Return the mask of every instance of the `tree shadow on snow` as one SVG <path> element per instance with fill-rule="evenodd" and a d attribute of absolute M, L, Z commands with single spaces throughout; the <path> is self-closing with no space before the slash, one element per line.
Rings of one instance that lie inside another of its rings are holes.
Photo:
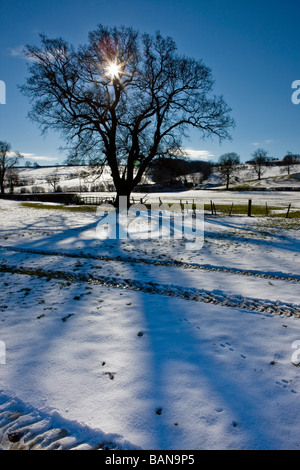
<path fill-rule="evenodd" d="M 113 382 L 116 387 L 116 399 L 121 399 L 124 411 L 127 405 L 133 411 L 137 398 L 144 403 L 144 408 L 136 418 L 156 449 L 190 449 L 194 445 L 196 449 L 231 448 L 259 448 L 272 449 L 278 446 L 269 433 L 274 423 L 269 421 L 267 409 L 263 407 L 267 402 L 258 383 L 256 387 L 251 382 L 252 373 L 247 373 L 244 357 L 232 362 L 220 354 L 221 348 L 230 349 L 230 328 L 223 332 L 224 318 L 228 315 L 230 327 L 236 321 L 241 323 L 244 315 L 254 315 L 253 313 L 181 299 L 138 291 L 133 293 L 139 308 L 132 307 L 137 326 L 135 341 L 140 341 L 138 349 L 135 342 L 130 363 L 137 371 L 132 373 L 137 379 L 137 387 L 128 384 L 128 394 L 135 390 L 139 396 L 125 394 L 118 398 L 118 381 Z M 128 240 L 121 239 L 107 240 L 98 240 L 95 231 L 99 220 L 93 220 L 89 225 L 75 228 L 66 227 L 63 232 L 43 238 L 22 243 L 22 249 L 30 251 L 65 253 L 89 256 L 105 256 L 123 260 L 128 258 L 127 246 Z M 20 374 L 25 374 L 35 387 L 36 393 L 43 394 L 43 383 L 47 381 L 47 370 L 41 377 L 39 364 L 47 365 L 47 355 L 59 341 L 69 341 L 66 328 L 61 328 L 59 338 L 57 324 L 58 318 L 55 314 L 45 329 L 39 330 L 39 337 L 24 351 L 23 370 L 16 370 L 11 385 L 16 387 L 21 383 Z M 140 263 L 126 263 L 126 277 L 138 279 L 141 271 Z M 165 283 L 171 285 L 188 283 L 184 270 L 178 270 L 176 280 L 173 273 Z M 147 284 L 158 282 L 156 278 L 147 273 L 142 276 Z M 152 244 L 153 240 L 130 240 L 140 247 L 144 244 Z M 72 303 L 76 293 L 76 287 L 69 286 L 68 294 Z M 124 316 L 124 304 L 122 309 L 115 313 L 115 323 Z M 273 410 L 273 418 L 280 422 L 282 410 Z M 73 371 L 74 387 L 80 378 L 79 370 Z M 106 293 L 112 296 L 121 290 L 117 285 Z M 61 269 L 64 261 L 60 258 L 56 267 Z M 117 337 L 112 337 L 119 349 L 116 330 L 112 330 Z M 135 356 L 140 347 L 141 357 Z M 40 263 L 44 257 L 40 253 Z M 46 294 L 41 291 L 40 297 Z"/>

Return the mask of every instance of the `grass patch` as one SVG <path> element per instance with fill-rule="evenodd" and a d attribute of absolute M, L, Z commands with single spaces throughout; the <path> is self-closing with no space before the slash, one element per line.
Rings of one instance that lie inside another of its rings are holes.
<path fill-rule="evenodd" d="M 263 205 L 252 205 L 251 210 L 251 215 L 258 217 L 267 217 L 286 218 L 287 208 L 283 207 L 269 206 L 267 208 Z M 217 214 L 222 215 L 229 215 L 231 212 L 231 215 L 248 215 L 248 204 L 234 204 L 233 206 L 230 204 L 214 204 Z M 300 218 L 300 210 L 295 210 L 291 209 L 288 218 L 291 219 L 296 219 Z M 211 204 L 205 204 L 204 211 L 211 212 Z"/>
<path fill-rule="evenodd" d="M 219 213 L 226 215 L 224 214 L 229 214 L 231 210 L 231 215 L 247 215 L 248 213 L 248 205 L 246 204 L 234 204 L 233 206 L 230 204 L 226 204 L 218 205 L 220 204 L 215 204 L 216 212 Z M 251 215 L 256 216 L 265 216 L 267 215 L 266 208 L 265 206 L 261 205 L 252 205 L 251 210 Z M 272 210 L 277 210 L 278 208 L 273 206 L 269 206 L 271 207 L 268 207 L 268 211 L 269 215 Z M 211 211 L 211 206 L 209 205 L 205 205 L 205 210 L 209 211 L 210 209 Z"/>
<path fill-rule="evenodd" d="M 295 210 L 297 211 L 290 210 L 288 218 L 291 219 L 295 219 L 300 218 L 300 210 Z M 279 217 L 284 218 L 286 217 L 286 213 L 279 213 L 281 214 L 277 214 L 271 215 L 274 217 Z"/>
<path fill-rule="evenodd" d="M 95 213 L 97 209 L 97 206 L 77 205 L 52 204 L 34 203 L 24 202 L 20 204 L 23 207 L 46 210 L 52 210 L 76 212 L 91 212 Z M 262 205 L 252 205 L 251 212 L 251 216 L 262 217 L 268 216 L 271 217 L 286 218 L 287 208 L 282 207 L 270 206 L 269 205 L 266 211 L 266 206 Z M 248 212 L 248 204 L 242 204 L 220 204 L 214 204 L 217 215 L 242 215 L 247 216 Z M 289 213 L 289 219 L 300 219 L 300 210 L 295 210 L 291 209 Z M 204 204 L 204 212 L 211 213 L 211 204 Z M 144 204 L 149 211 L 151 208 L 151 204 Z M 190 204 L 191 209 L 196 209 L 196 204 Z M 186 204 L 181 204 L 182 211 L 186 208 Z M 174 204 L 168 203 L 169 207 L 170 207 Z M 279 210 L 282 212 L 273 212 Z"/>
<path fill-rule="evenodd" d="M 90 206 L 80 205 L 76 206 L 72 205 L 71 206 L 62 204 L 54 204 L 32 203 L 24 202 L 20 204 L 23 207 L 38 209 L 49 210 L 60 210 L 72 212 L 96 212 L 97 208 L 97 206 Z"/>
<path fill-rule="evenodd" d="M 230 188 L 231 191 L 249 191 L 253 190 L 253 186 L 252 186 L 248 184 L 239 184 L 241 185 L 237 185 Z"/>

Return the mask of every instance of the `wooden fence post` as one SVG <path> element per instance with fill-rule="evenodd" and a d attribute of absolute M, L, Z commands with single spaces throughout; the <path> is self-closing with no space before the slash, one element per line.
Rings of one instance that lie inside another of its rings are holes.
<path fill-rule="evenodd" d="M 248 217 L 251 217 L 252 200 L 250 198 L 248 201 Z"/>
<path fill-rule="evenodd" d="M 291 209 L 291 204 L 289 204 L 286 216 L 287 219 L 289 217 L 290 207 Z"/>

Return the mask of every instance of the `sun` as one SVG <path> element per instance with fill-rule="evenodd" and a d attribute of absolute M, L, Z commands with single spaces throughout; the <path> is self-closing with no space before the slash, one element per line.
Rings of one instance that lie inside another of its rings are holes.
<path fill-rule="evenodd" d="M 119 78 L 122 71 L 121 69 L 121 65 L 116 63 L 117 62 L 111 62 L 105 67 L 106 73 L 112 80 L 116 78 L 118 79 Z"/>

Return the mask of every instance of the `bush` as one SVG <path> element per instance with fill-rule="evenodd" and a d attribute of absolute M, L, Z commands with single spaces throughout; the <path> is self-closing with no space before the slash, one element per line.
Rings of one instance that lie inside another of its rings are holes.
<path fill-rule="evenodd" d="M 32 186 L 31 190 L 33 194 L 34 193 L 44 193 L 46 192 L 44 187 L 40 186 Z"/>

